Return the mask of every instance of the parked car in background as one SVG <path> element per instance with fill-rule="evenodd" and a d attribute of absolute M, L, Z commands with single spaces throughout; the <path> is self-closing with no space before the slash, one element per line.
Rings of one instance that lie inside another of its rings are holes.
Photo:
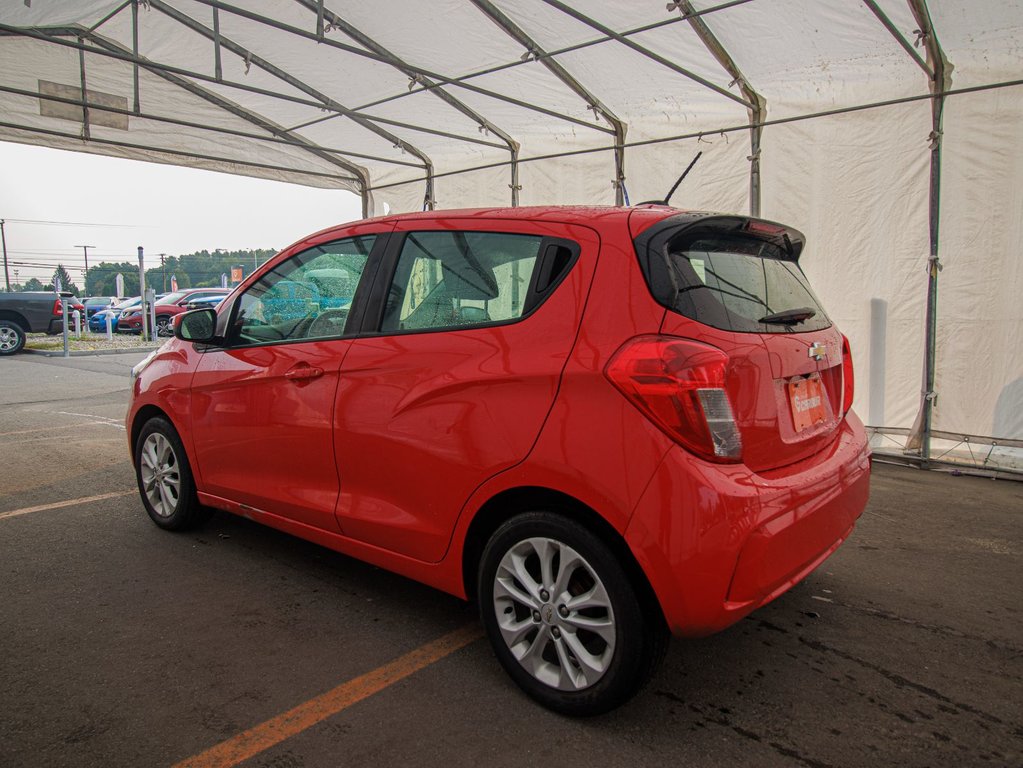
<path fill-rule="evenodd" d="M 121 300 L 117 297 L 107 296 L 102 297 L 89 297 L 83 300 L 86 318 L 90 318 L 99 311 L 113 307 Z"/>
<path fill-rule="evenodd" d="M 123 311 L 139 306 L 141 302 L 141 297 L 126 298 L 113 306 L 101 309 L 89 316 L 89 330 L 95 332 L 106 332 L 106 318 L 111 316 L 112 330 L 117 331 L 119 317 Z"/>
<path fill-rule="evenodd" d="M 805 237 L 792 228 L 759 219 L 646 205 L 628 208 L 525 208 L 427 212 L 380 218 L 325 230 L 280 253 L 240 285 L 216 310 L 197 310 L 175 319 L 175 337 L 133 369 L 126 426 L 142 504 L 155 524 L 175 531 L 202 523 L 212 507 L 240 514 L 477 602 L 496 657 L 516 683 L 545 706 L 571 715 L 593 715 L 623 703 L 654 673 L 669 635 L 700 636 L 722 630 L 787 591 L 824 562 L 849 537 L 869 495 L 870 453 L 863 426 L 852 410 L 853 370 L 849 344 L 818 301 L 799 265 Z M 270 313 L 280 282 L 304 283 L 318 270 L 346 272 L 302 318 Z"/>
<path fill-rule="evenodd" d="M 171 336 L 171 319 L 186 310 L 188 302 L 206 298 L 223 297 L 230 293 L 230 289 L 218 288 L 195 288 L 170 293 L 157 300 L 155 304 L 155 320 L 158 336 Z M 118 325 L 118 332 L 140 333 L 142 329 L 142 312 L 140 307 L 135 307 L 122 312 Z"/>
<path fill-rule="evenodd" d="M 84 306 L 71 293 L 39 292 L 0 292 L 0 355 L 11 355 L 20 351 L 25 345 L 27 333 L 41 333 L 54 334 L 61 333 L 63 329 L 63 301 L 69 301 L 69 313 L 76 309 L 84 313 Z M 69 325 L 73 329 L 72 317 L 68 317 Z"/>
<path fill-rule="evenodd" d="M 215 308 L 227 297 L 223 296 L 214 296 L 212 297 L 199 298 L 188 301 L 186 305 L 186 310 L 189 311 L 196 309 L 209 308 Z"/>

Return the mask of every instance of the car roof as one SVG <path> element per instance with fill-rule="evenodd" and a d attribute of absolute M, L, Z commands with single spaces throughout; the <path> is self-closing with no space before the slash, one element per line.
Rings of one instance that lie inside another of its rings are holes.
<path fill-rule="evenodd" d="M 631 216 L 639 211 L 651 222 L 684 212 L 680 209 L 659 205 L 647 205 L 628 207 L 616 206 L 576 205 L 572 206 L 537 206 L 448 209 L 394 214 L 357 221 L 349 222 L 327 228 L 303 238 L 297 244 L 327 239 L 339 235 L 352 226 L 374 223 L 384 224 L 411 221 L 430 221 L 444 219 L 496 219 L 542 221 L 586 225 L 592 226 L 596 224 L 626 226 Z"/>

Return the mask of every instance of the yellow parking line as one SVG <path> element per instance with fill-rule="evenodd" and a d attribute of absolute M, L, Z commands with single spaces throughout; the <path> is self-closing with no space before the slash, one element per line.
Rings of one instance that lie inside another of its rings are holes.
<path fill-rule="evenodd" d="M 389 663 L 326 692 L 233 737 L 201 753 L 176 764 L 173 768 L 231 768 L 359 702 L 468 645 L 482 636 L 480 625 L 473 623 L 441 637 L 406 654 Z"/>
<path fill-rule="evenodd" d="M 62 501 L 48 504 L 24 508 L 6 512 L 0 513 L 0 520 L 19 516 L 36 512 L 43 511 L 71 506 L 136 494 L 136 490 L 114 492 L 92 496 Z"/>

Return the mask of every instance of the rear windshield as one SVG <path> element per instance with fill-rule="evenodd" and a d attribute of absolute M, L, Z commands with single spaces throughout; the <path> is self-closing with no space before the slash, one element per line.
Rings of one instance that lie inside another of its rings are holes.
<path fill-rule="evenodd" d="M 797 263 L 780 246 L 753 236 L 716 233 L 687 233 L 669 242 L 664 255 L 668 281 L 666 295 L 657 298 L 670 309 L 709 326 L 734 332 L 783 333 L 815 331 L 829 327 L 831 323 Z"/>

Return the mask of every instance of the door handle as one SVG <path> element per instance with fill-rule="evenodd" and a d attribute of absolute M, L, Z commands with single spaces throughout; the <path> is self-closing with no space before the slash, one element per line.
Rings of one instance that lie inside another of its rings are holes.
<path fill-rule="evenodd" d="M 324 374 L 321 368 L 302 365 L 293 368 L 284 374 L 285 378 L 298 381 L 316 379 Z"/>

